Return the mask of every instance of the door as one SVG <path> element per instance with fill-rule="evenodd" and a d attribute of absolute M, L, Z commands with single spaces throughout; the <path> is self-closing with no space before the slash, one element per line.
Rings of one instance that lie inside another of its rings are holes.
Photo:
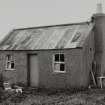
<path fill-rule="evenodd" d="M 29 55 L 29 64 L 30 78 L 30 86 L 34 87 L 38 87 L 39 77 L 39 73 L 38 69 L 39 71 L 38 66 L 38 56 L 36 55 Z"/>

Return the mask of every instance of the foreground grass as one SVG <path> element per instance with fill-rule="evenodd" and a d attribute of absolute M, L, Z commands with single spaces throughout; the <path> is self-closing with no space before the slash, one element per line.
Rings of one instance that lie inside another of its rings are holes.
<path fill-rule="evenodd" d="M 72 93 L 69 91 L 55 91 L 57 92 L 53 91 L 40 91 L 33 89 L 29 89 L 25 91 L 24 90 L 23 94 L 9 93 L 5 92 L 2 94 L 4 94 L 2 98 L 1 97 L 1 101 L 0 105 L 105 105 L 105 92 L 104 88 L 103 90 L 98 89 L 83 91 L 76 92 Z"/>

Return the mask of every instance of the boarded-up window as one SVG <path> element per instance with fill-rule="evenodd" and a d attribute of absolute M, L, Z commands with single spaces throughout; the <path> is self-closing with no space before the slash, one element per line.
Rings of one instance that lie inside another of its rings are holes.
<path fill-rule="evenodd" d="M 53 57 L 53 66 L 54 72 L 59 72 L 64 73 L 65 71 L 65 61 L 64 54 L 60 54 L 62 53 L 58 54 L 55 54 Z"/>
<path fill-rule="evenodd" d="M 6 55 L 6 70 L 14 70 L 15 67 L 13 66 L 15 65 L 14 62 L 14 57 L 11 55 Z"/>

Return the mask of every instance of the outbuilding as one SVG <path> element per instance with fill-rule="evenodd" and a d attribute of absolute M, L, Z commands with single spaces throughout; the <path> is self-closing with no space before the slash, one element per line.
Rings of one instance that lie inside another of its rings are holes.
<path fill-rule="evenodd" d="M 93 30 L 94 24 L 90 22 L 81 22 L 83 23 L 67 24 L 55 25 L 49 26 L 37 27 L 27 28 L 15 29 L 7 35 L 1 43 L 0 46 L 0 73 L 1 71 L 5 80 L 12 84 L 13 83 L 21 83 L 27 86 L 37 87 L 50 88 L 77 88 L 88 87 L 90 82 L 90 75 L 92 68 L 92 62 L 94 62 L 94 34 Z"/>

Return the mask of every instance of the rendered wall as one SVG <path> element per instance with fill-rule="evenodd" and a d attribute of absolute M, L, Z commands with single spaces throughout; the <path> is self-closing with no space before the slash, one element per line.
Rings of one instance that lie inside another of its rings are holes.
<path fill-rule="evenodd" d="M 8 78 L 7 81 L 8 79 L 11 83 L 15 83 L 20 82 L 25 84 L 26 86 L 28 82 L 29 84 L 29 74 L 30 70 L 28 68 L 28 63 L 27 54 L 36 54 L 38 55 L 39 63 L 39 87 L 50 88 L 76 88 L 87 87 L 88 85 L 88 79 L 84 79 L 87 78 L 88 78 L 88 76 L 86 72 L 83 67 L 83 59 L 82 57 L 83 53 L 82 49 L 66 49 L 64 50 L 54 50 L 36 51 L 0 51 L 0 69 L 3 73 L 4 76 Z M 53 70 L 52 63 L 53 65 L 53 55 L 60 52 L 60 53 L 64 53 L 65 57 L 65 65 L 66 73 L 55 73 Z M 8 54 L 12 54 L 15 58 L 15 69 L 17 70 L 11 71 L 6 71 L 5 68 L 5 56 Z"/>
<path fill-rule="evenodd" d="M 25 52 L 10 51 L 0 51 L 0 70 L 3 74 L 4 79 L 5 83 L 7 81 L 11 83 L 18 83 L 16 82 L 20 83 L 19 82 L 26 84 L 27 82 L 27 71 L 26 73 L 27 69 L 27 57 L 25 53 Z M 12 55 L 14 57 L 15 61 L 15 70 L 6 70 L 6 55 L 8 55 L 8 54 Z"/>
<path fill-rule="evenodd" d="M 87 83 L 86 81 L 88 80 L 84 79 L 85 77 L 86 79 L 87 75 L 83 69 L 82 64 L 83 63 L 82 58 L 82 49 L 69 49 L 67 50 L 63 50 L 59 51 L 59 50 L 41 52 L 39 57 L 40 61 L 40 86 L 48 88 L 76 88 L 87 87 L 88 84 L 85 83 Z M 55 73 L 53 72 L 52 63 L 52 58 L 53 54 L 60 53 L 58 52 L 66 54 L 65 55 L 65 63 L 66 73 Z"/>

